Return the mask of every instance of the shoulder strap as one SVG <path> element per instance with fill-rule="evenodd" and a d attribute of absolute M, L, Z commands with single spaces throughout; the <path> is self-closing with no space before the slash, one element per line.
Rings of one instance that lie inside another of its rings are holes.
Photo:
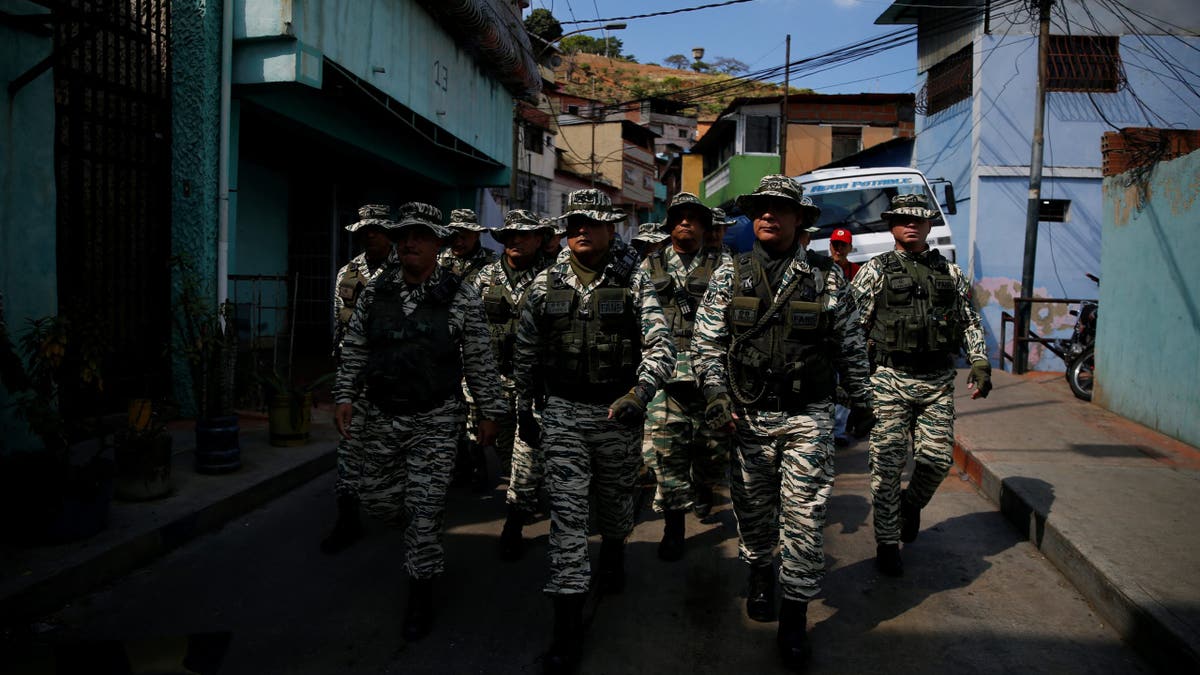
<path fill-rule="evenodd" d="M 453 298 L 463 281 L 463 277 L 455 274 L 448 271 L 444 271 L 442 279 L 430 289 L 426 297 L 434 304 L 448 304 Z"/>

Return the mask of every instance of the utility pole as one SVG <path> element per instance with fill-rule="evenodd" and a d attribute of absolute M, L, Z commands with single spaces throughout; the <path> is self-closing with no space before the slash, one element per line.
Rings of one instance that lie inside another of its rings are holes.
<path fill-rule="evenodd" d="M 1048 46 L 1050 23 L 1050 10 L 1053 0 L 1039 0 L 1038 76 L 1036 94 L 1036 102 L 1032 142 L 1030 172 L 1022 278 L 1019 296 L 1026 298 L 1033 298 L 1037 242 L 1039 226 L 1040 198 L 1043 164 L 1043 142 L 1044 116 L 1048 70 Z M 1017 310 L 1017 337 L 1029 338 L 1032 311 L 1030 303 L 1021 303 Z M 1017 340 L 1014 363 L 1015 371 L 1019 374 L 1028 371 L 1029 342 Z"/>
<path fill-rule="evenodd" d="M 520 107 L 521 103 L 518 101 L 514 101 L 513 108 L 513 125 L 512 168 L 510 178 L 509 203 L 507 208 L 511 209 L 516 207 L 518 184 L 519 158 L 519 148 L 520 142 L 519 135 Z"/>
<path fill-rule="evenodd" d="M 595 143 L 596 123 L 595 94 L 596 90 L 595 77 L 593 73 L 591 77 L 592 91 L 592 99 L 589 105 L 589 116 L 591 119 L 591 146 L 589 159 L 590 161 L 590 173 L 591 187 L 595 188 L 596 182 L 596 164 Z"/>
<path fill-rule="evenodd" d="M 789 33 L 786 37 L 785 62 L 785 74 L 784 91 L 781 109 L 779 138 L 780 146 L 780 173 L 787 175 L 787 150 L 789 107 L 790 75 L 790 49 L 791 37 Z"/>

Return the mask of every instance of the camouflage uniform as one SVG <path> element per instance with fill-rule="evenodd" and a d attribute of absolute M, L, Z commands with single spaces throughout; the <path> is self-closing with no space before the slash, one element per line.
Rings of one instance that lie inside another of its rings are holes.
<path fill-rule="evenodd" d="M 332 311 L 335 328 L 333 340 L 333 351 L 335 358 L 340 359 L 344 337 L 358 299 L 367 285 L 390 263 L 395 261 L 394 249 L 384 263 L 372 266 L 368 263 L 365 253 L 360 254 L 340 269 L 336 277 L 332 301 Z M 335 492 L 338 496 L 357 495 L 362 460 L 359 442 L 352 430 L 352 438 L 340 440 L 336 449 L 337 473 Z M 348 231 L 355 232 L 364 227 L 373 226 L 391 229 L 395 224 L 391 219 L 391 208 L 386 205 L 364 205 L 359 211 L 359 220 L 345 227 Z M 356 425 L 365 415 L 365 399 L 355 399 L 353 420 Z"/>
<path fill-rule="evenodd" d="M 711 429 L 704 421 L 705 400 L 693 372 L 690 345 L 696 308 L 713 271 L 731 260 L 725 253 L 699 251 L 686 261 L 671 246 L 642 261 L 641 269 L 650 276 L 664 310 L 671 308 L 667 315 L 678 353 L 671 377 L 648 407 L 643 444 L 643 459 L 655 472 L 658 481 L 653 508 L 659 512 L 692 509 L 695 488 L 715 486 L 726 475 L 730 435 L 726 431 Z M 688 293 L 689 289 L 701 293 L 695 297 Z"/>
<path fill-rule="evenodd" d="M 882 333 L 894 328 L 876 324 L 879 311 L 889 300 L 888 271 L 908 277 L 919 268 L 942 267 L 938 260 L 945 261 L 943 302 L 938 303 L 939 290 L 924 293 L 925 299 L 940 304 L 943 315 L 959 328 L 958 337 L 972 362 L 988 360 L 979 316 L 971 303 L 970 285 L 958 266 L 945 260 L 935 250 L 916 254 L 896 250 L 879 256 L 863 264 L 850 286 L 861 312 L 862 324 L 875 343 L 877 368 L 871 378 L 875 411 L 879 420 L 870 435 L 871 482 L 874 506 L 874 528 L 877 544 L 896 544 L 900 537 L 900 481 L 911 442 L 916 465 L 905 494 L 905 503 L 917 510 L 926 506 L 953 463 L 954 386 L 955 370 L 952 357 L 959 345 L 950 345 L 950 349 L 932 350 L 925 355 L 901 352 L 887 353 Z"/>
<path fill-rule="evenodd" d="M 464 410 L 452 386 L 443 401 L 430 403 L 429 408 L 413 412 L 385 411 L 371 396 L 371 385 L 361 386 L 375 374 L 367 365 L 372 348 L 368 338 L 376 295 L 384 288 L 391 288 L 407 317 L 444 288 L 447 271 L 437 267 L 430 278 L 413 289 L 405 285 L 400 264 L 391 264 L 362 292 L 344 339 L 342 357 L 333 391 L 336 403 L 347 403 L 364 397 L 366 410 L 353 427 L 364 451 L 360 495 L 367 512 L 394 522 L 405 516 L 405 568 L 412 579 L 429 579 L 443 572 L 442 527 L 446 493 L 453 466 L 457 431 L 463 422 Z M 481 303 L 473 286 L 458 284 L 449 303 L 449 336 L 460 343 L 463 375 L 483 407 L 486 419 L 499 419 L 505 412 Z"/>
<path fill-rule="evenodd" d="M 519 400 L 517 386 L 512 375 L 515 338 L 515 325 L 519 319 L 527 291 L 538 274 L 550 264 L 539 252 L 537 261 L 524 270 L 511 269 L 503 257 L 483 268 L 477 279 L 486 314 L 491 327 L 493 353 L 496 358 L 507 412 L 505 416 L 497 419 L 499 430 L 495 449 L 503 464 L 512 463 L 506 503 L 531 510 L 536 506 L 538 488 L 542 483 L 544 475 L 544 462 L 540 446 L 534 447 L 517 435 L 517 410 L 532 403 L 527 400 Z M 499 239 L 503 231 L 548 229 L 537 224 L 536 218 L 524 210 L 515 210 L 506 215 L 506 227 L 492 232 Z M 526 226 L 517 225 L 517 220 L 529 221 Z"/>
<path fill-rule="evenodd" d="M 738 355 L 730 353 L 733 328 L 761 321 L 767 292 L 780 311 L 771 313 L 766 330 L 803 329 L 816 312 L 815 326 L 829 325 L 826 346 L 842 383 L 857 406 L 869 407 L 866 349 L 856 307 L 848 294 L 835 290 L 827 272 L 810 264 L 805 250 L 798 247 L 777 285 L 749 275 L 761 250 L 757 243 L 754 252 L 734 256 L 734 264 L 725 264 L 715 272 L 697 315 L 692 346 L 697 374 L 710 401 L 717 392 L 733 393 L 733 412 L 737 415 L 730 487 L 739 529 L 740 557 L 754 569 L 772 562 L 776 545 L 782 543 L 782 564 L 778 575 L 785 601 L 805 602 L 817 594 L 824 574 L 823 533 L 827 502 L 834 481 L 834 452 L 831 433 L 833 404 L 830 394 L 819 390 L 814 401 L 808 387 L 795 390 L 796 379 L 780 379 L 778 387 L 791 383 L 791 389 L 751 397 L 739 392 L 738 374 L 726 371 L 727 355 L 731 364 Z M 790 179 L 780 176 L 767 176 L 756 193 L 779 194 L 815 210 Z M 754 297 L 760 298 L 748 318 L 733 300 Z M 826 376 L 824 389 L 832 390 L 832 375 Z M 829 369 L 828 356 L 814 365 Z M 805 303 L 803 313 L 791 307 L 801 301 Z M 757 375 L 765 385 L 771 371 Z M 775 183 L 786 184 L 786 188 L 774 188 Z"/>
<path fill-rule="evenodd" d="M 554 345 L 548 344 L 547 311 L 589 311 L 598 292 L 616 286 L 628 289 L 628 303 L 642 334 L 630 337 L 642 346 L 634 380 L 623 385 L 615 394 L 581 380 L 576 387 L 549 390 L 543 417 L 543 444 L 551 506 L 550 554 L 552 574 L 544 590 L 551 594 L 582 594 L 589 589 L 590 565 L 587 546 L 590 489 L 595 486 L 599 531 L 607 539 L 624 540 L 634 527 L 633 489 L 640 461 L 638 446 L 641 430 L 608 419 L 609 405 L 631 385 L 653 393 L 670 374 L 675 355 L 659 302 L 645 273 L 636 269 L 632 250 L 614 238 L 607 264 L 586 287 L 572 270 L 570 250 L 564 250 L 554 264 L 538 275 L 529 289 L 518 332 L 514 356 L 516 382 L 520 391 L 530 392 Z M 573 290 L 574 306 L 548 307 L 547 292 L 560 293 Z"/>

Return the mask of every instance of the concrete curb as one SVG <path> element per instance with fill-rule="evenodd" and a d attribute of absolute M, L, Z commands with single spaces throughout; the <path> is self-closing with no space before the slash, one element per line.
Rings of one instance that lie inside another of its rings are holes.
<path fill-rule="evenodd" d="M 219 529 L 228 522 L 312 480 L 333 468 L 336 463 L 335 448 L 330 443 L 329 448 L 277 473 L 267 475 L 195 510 L 179 515 L 126 538 L 83 559 L 55 571 L 47 577 L 15 590 L 0 600 L 0 615 L 4 622 L 30 620 L 55 610 L 74 599 L 115 580 L 150 562 L 199 536 Z"/>
<path fill-rule="evenodd" d="M 1191 629 L 1134 584 L 1124 584 L 1107 569 L 1103 559 L 1089 559 L 1069 537 L 1058 529 L 1053 519 L 1018 488 L 997 475 L 969 448 L 964 446 L 960 437 L 955 437 L 954 460 L 959 470 L 966 474 L 1018 530 L 1045 555 L 1114 628 L 1143 658 L 1168 672 L 1200 672 L 1200 636 L 1188 636 Z"/>

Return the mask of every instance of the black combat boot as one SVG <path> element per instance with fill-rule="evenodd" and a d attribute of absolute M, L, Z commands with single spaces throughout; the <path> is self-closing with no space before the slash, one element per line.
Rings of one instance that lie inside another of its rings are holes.
<path fill-rule="evenodd" d="M 508 561 L 515 561 L 521 558 L 523 551 L 523 543 L 522 532 L 524 524 L 530 515 L 528 511 L 515 505 L 509 505 L 507 517 L 501 533 L 499 543 L 501 560 Z"/>
<path fill-rule="evenodd" d="M 408 641 L 416 641 L 426 636 L 430 631 L 433 618 L 432 579 L 410 579 L 409 597 L 405 612 L 403 623 L 403 638 Z"/>
<path fill-rule="evenodd" d="M 777 638 L 777 645 L 780 656 L 786 668 L 795 672 L 799 672 L 804 670 L 811 655 L 811 647 L 807 639 L 806 629 L 807 617 L 807 602 L 783 599 L 780 608 Z"/>
<path fill-rule="evenodd" d="M 583 632 L 582 614 L 586 593 L 554 595 L 554 607 L 555 611 L 553 641 L 543 660 L 544 673 L 548 675 L 559 675 L 573 672 L 577 667 L 581 659 Z"/>
<path fill-rule="evenodd" d="M 901 527 L 900 541 L 906 543 L 911 543 L 917 538 L 920 528 L 920 523 L 921 509 L 908 502 L 906 490 L 902 490 L 900 494 L 900 505 L 899 512 Z"/>
<path fill-rule="evenodd" d="M 702 519 L 707 518 L 711 511 L 714 499 L 714 494 L 711 486 L 698 485 L 695 489 L 696 494 L 693 505 L 694 511 L 697 517 Z"/>
<path fill-rule="evenodd" d="M 608 594 L 618 594 L 622 592 L 625 585 L 624 548 L 625 544 L 623 539 L 603 537 L 599 557 L 598 570 L 596 575 L 599 591 Z"/>
<path fill-rule="evenodd" d="M 774 566 L 770 563 L 758 565 L 751 565 L 748 582 L 746 606 L 747 615 L 752 619 L 759 622 L 771 622 L 774 618 L 775 574 Z"/>
<path fill-rule="evenodd" d="M 877 544 L 876 567 L 882 574 L 893 577 L 899 577 L 903 575 L 903 565 L 900 553 L 899 544 Z"/>
<path fill-rule="evenodd" d="M 670 562 L 678 561 L 683 557 L 685 544 L 685 511 L 679 510 L 672 510 L 664 512 L 664 533 L 658 549 L 658 557 L 662 560 Z"/>
<path fill-rule="evenodd" d="M 337 498 L 338 516 L 332 531 L 320 544 L 320 550 L 324 553 L 332 555 L 341 552 L 359 540 L 363 535 L 363 528 L 359 514 L 359 501 L 356 495 L 339 495 Z"/>

